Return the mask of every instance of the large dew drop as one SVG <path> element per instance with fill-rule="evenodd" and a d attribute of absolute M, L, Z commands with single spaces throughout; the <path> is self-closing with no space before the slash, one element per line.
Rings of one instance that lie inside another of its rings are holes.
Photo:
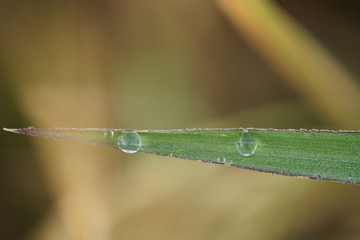
<path fill-rule="evenodd" d="M 236 144 L 236 147 L 240 154 L 244 156 L 250 156 L 254 154 L 257 148 L 257 144 L 255 140 L 251 134 L 246 130 L 245 129 L 239 138 Z"/>
<path fill-rule="evenodd" d="M 134 153 L 138 152 L 141 147 L 141 138 L 139 134 L 136 131 L 132 130 L 124 130 L 118 139 L 118 145 L 119 149 L 126 153 Z"/>

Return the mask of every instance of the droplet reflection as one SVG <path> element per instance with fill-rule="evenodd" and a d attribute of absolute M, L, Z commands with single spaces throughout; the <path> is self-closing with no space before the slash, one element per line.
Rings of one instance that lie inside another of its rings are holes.
<path fill-rule="evenodd" d="M 250 156 L 254 154 L 257 148 L 257 144 L 254 138 L 248 131 L 249 130 L 244 130 L 243 132 L 238 139 L 237 144 L 236 142 L 236 147 L 240 154 L 244 156 Z"/>
<path fill-rule="evenodd" d="M 136 131 L 132 130 L 124 130 L 122 134 L 119 136 L 118 141 L 118 145 L 119 149 L 126 153 L 134 153 L 138 152 L 141 147 L 141 138 L 139 134 Z"/>

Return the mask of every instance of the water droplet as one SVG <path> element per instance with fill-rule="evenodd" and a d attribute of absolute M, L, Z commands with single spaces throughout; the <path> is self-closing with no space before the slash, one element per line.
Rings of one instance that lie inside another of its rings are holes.
<path fill-rule="evenodd" d="M 141 147 L 141 138 L 139 134 L 136 131 L 132 130 L 124 130 L 118 139 L 118 145 L 119 149 L 126 153 L 136 153 Z"/>
<path fill-rule="evenodd" d="M 226 157 L 222 156 L 220 158 L 219 156 L 216 160 L 221 163 L 225 163 L 226 159 Z"/>
<path fill-rule="evenodd" d="M 114 137 L 114 131 L 112 130 L 106 130 L 104 133 L 104 137 L 110 137 L 110 138 Z"/>
<path fill-rule="evenodd" d="M 257 144 L 255 140 L 252 135 L 247 131 L 249 130 L 244 130 L 240 137 L 239 137 L 237 142 L 236 145 L 237 149 L 241 155 L 246 156 L 250 156 L 255 153 L 255 152 L 257 148 Z"/>

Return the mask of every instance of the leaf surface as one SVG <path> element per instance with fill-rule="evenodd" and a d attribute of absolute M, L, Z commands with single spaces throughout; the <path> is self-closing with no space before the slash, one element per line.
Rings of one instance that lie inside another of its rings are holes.
<path fill-rule="evenodd" d="M 166 130 L 136 130 L 141 140 L 140 152 L 196 160 L 212 163 L 232 165 L 233 166 L 278 174 L 294 176 L 301 176 L 316 179 L 322 179 L 353 183 L 360 183 L 360 130 L 343 131 L 323 130 L 266 129 L 250 128 L 234 128 L 232 129 L 188 129 Z M 35 128 L 26 128 L 22 129 L 3 129 L 15 133 L 90 144 L 118 148 L 118 140 L 123 133 L 124 129 L 95 129 L 51 128 L 47 129 Z M 239 153 L 239 137 L 248 131 L 256 143 L 256 150 L 251 156 L 245 156 Z"/>

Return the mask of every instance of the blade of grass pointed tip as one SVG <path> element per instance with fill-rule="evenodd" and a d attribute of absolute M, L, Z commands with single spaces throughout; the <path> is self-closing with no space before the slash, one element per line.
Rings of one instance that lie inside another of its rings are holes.
<path fill-rule="evenodd" d="M 17 129 L 4 128 L 3 130 L 10 132 L 26 135 L 47 138 L 58 140 L 71 141 L 75 142 L 79 142 L 87 144 L 104 146 L 117 148 L 117 137 L 121 134 L 123 130 L 119 129 L 111 129 L 89 128 L 32 128 L 15 128 Z"/>
<path fill-rule="evenodd" d="M 16 130 L 18 129 L 4 128 L 3 129 L 4 131 L 13 132 L 13 133 L 17 133 Z"/>

